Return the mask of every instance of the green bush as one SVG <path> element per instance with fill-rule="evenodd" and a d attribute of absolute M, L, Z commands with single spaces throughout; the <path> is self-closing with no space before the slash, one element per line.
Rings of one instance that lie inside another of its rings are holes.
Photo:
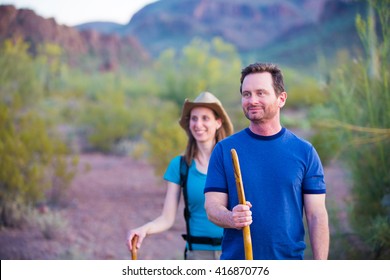
<path fill-rule="evenodd" d="M 214 38 L 210 43 L 196 38 L 186 46 L 178 53 L 171 49 L 163 52 L 160 56 L 156 63 L 155 70 L 158 75 L 158 84 L 161 85 L 161 96 L 176 103 L 181 108 L 185 98 L 194 99 L 201 91 L 209 91 L 216 95 L 227 109 L 234 108 L 239 100 L 239 78 L 241 70 L 241 61 L 238 54 L 233 46 L 223 41 L 219 38 Z"/>
<path fill-rule="evenodd" d="M 187 137 L 185 133 L 182 129 L 178 124 L 170 125 L 170 126 L 163 124 L 158 124 L 154 129 L 145 132 L 144 136 L 149 145 L 150 149 L 150 153 L 149 160 L 155 168 L 156 174 L 160 176 L 164 173 L 170 161 L 173 157 L 183 153 L 185 149 L 186 145 Z"/>
<path fill-rule="evenodd" d="M 318 115 L 316 121 L 317 129 L 322 129 L 327 136 L 334 135 L 329 140 L 335 143 L 326 149 L 337 149 L 334 153 L 339 154 L 341 159 L 346 162 L 351 172 L 353 180 L 352 197 L 352 205 L 349 218 L 356 235 L 362 244 L 361 248 L 369 248 L 370 252 L 365 255 L 374 258 L 390 258 L 390 242 L 389 237 L 390 219 L 388 210 L 382 201 L 390 195 L 390 89 L 388 81 L 390 80 L 389 54 L 390 22 L 390 11 L 388 1 L 371 1 L 374 7 L 381 24 L 381 28 L 375 28 L 373 17 L 369 17 L 365 22 L 361 16 L 357 16 L 357 27 L 367 51 L 367 57 L 358 58 L 345 62 L 339 67 L 332 66 L 332 71 L 330 75 L 330 83 L 327 89 L 329 100 L 326 114 Z M 376 30 L 382 30 L 381 42 L 377 41 Z M 328 141 L 324 137 L 322 141 Z"/>
<path fill-rule="evenodd" d="M 291 108 L 300 109 L 315 105 L 322 104 L 326 101 L 326 95 L 321 84 L 317 80 L 312 77 L 306 75 L 302 75 L 302 73 L 286 68 L 284 71 L 285 80 L 288 87 L 286 90 L 288 94 L 288 99 L 286 104 L 286 108 Z"/>
<path fill-rule="evenodd" d="M 1 100 L 0 107 L 0 210 L 0 226 L 19 226 L 23 221 L 21 217 L 29 207 L 38 201 L 46 199 L 46 192 L 54 187 L 66 188 L 74 175 L 74 167 L 78 160 L 68 162 L 68 149 L 49 126 L 46 120 L 50 116 L 38 109 L 45 95 L 44 88 L 39 78 L 41 72 L 35 71 L 40 63 L 36 59 L 27 54 L 27 45 L 21 41 L 12 42 L 7 40 L 0 49 L 0 96 Z"/>
<path fill-rule="evenodd" d="M 128 137 L 130 132 L 130 128 L 133 121 L 131 117 L 131 108 L 126 103 L 125 97 L 122 93 L 112 94 L 103 95 L 96 101 L 86 105 L 82 118 L 82 124 L 89 128 L 89 134 L 88 139 L 90 144 L 97 149 L 104 152 L 110 152 L 115 144 L 124 138 Z"/>
<path fill-rule="evenodd" d="M 149 126 L 147 130 L 144 131 L 143 138 L 147 144 L 148 148 L 148 157 L 149 161 L 155 168 L 155 172 L 158 176 L 162 175 L 171 159 L 175 156 L 183 153 L 186 147 L 187 137 L 184 131 L 180 126 L 178 122 L 179 116 L 179 108 L 174 103 L 168 102 L 159 104 L 159 111 L 158 122 L 154 122 L 154 124 Z"/>

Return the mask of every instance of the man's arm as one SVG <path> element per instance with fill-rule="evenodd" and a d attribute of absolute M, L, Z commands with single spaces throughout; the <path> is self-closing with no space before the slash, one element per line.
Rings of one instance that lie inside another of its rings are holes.
<path fill-rule="evenodd" d="M 249 201 L 246 206 L 241 204 L 235 206 L 232 211 L 227 209 L 228 200 L 228 196 L 226 193 L 216 192 L 206 192 L 205 195 L 205 207 L 209 220 L 219 226 L 225 228 L 235 228 L 239 229 L 252 223 L 252 213 L 250 210 L 251 205 Z"/>
<path fill-rule="evenodd" d="M 305 210 L 309 233 L 311 245 L 313 253 L 313 258 L 317 260 L 325 260 L 328 258 L 329 248 L 329 235 L 328 216 L 325 204 L 325 194 L 304 194 L 304 200 Z"/>

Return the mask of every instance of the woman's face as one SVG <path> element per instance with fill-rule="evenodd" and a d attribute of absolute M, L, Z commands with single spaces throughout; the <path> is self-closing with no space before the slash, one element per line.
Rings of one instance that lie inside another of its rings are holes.
<path fill-rule="evenodd" d="M 191 111 L 190 115 L 189 128 L 193 136 L 197 142 L 206 142 L 215 140 L 215 135 L 217 130 L 221 127 L 222 123 L 221 119 L 216 119 L 214 112 L 210 109 L 206 107 L 194 107 Z"/>

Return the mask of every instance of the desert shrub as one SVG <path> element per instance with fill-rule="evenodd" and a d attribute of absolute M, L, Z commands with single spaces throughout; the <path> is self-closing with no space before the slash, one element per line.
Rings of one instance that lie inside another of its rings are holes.
<path fill-rule="evenodd" d="M 59 254 L 57 258 L 59 260 L 91 260 L 92 258 L 93 252 L 91 252 L 91 249 L 81 248 L 79 248 L 81 247 L 76 245 L 72 245 L 68 247 L 67 247 L 61 252 Z"/>
<path fill-rule="evenodd" d="M 86 129 L 88 137 L 89 143 L 93 149 L 108 153 L 112 153 L 118 150 L 119 146 L 128 141 L 135 142 L 142 141 L 142 134 L 154 126 L 156 122 L 160 122 L 164 118 L 172 118 L 171 112 L 164 110 L 165 103 L 157 98 L 153 98 L 152 96 L 132 98 L 127 96 L 122 92 L 111 93 L 103 93 L 96 97 L 95 101 L 87 103 L 83 112 L 80 118 L 80 125 Z"/>
<path fill-rule="evenodd" d="M 30 209 L 27 215 L 28 219 L 28 223 L 30 227 L 37 227 L 40 232 L 41 232 L 43 237 L 48 240 L 52 240 L 64 236 L 68 227 L 68 222 L 61 212 L 53 210 L 45 206 L 40 207 L 42 208 L 34 208 Z"/>
<path fill-rule="evenodd" d="M 66 188 L 74 174 L 68 163 L 68 149 L 49 126 L 45 118 L 49 117 L 46 113 L 37 109 L 44 96 L 43 86 L 39 81 L 40 72 L 36 72 L 37 60 L 27 55 L 27 45 L 21 41 L 12 42 L 6 40 L 0 51 L 0 96 L 1 100 L 0 107 L 0 215 L 0 226 L 17 226 L 23 221 L 18 217 L 23 214 L 28 207 L 38 201 L 46 199 L 45 192 L 54 186 L 53 179 L 61 183 L 61 188 Z"/>
<path fill-rule="evenodd" d="M 316 119 L 317 128 L 333 136 L 337 143 L 329 149 L 337 148 L 337 152 L 342 160 L 346 162 L 353 179 L 352 202 L 349 220 L 361 245 L 356 247 L 356 249 L 369 247 L 369 253 L 364 257 L 375 258 L 390 258 L 390 241 L 388 237 L 390 226 L 390 219 L 387 207 L 383 202 L 385 197 L 389 197 L 390 191 L 390 90 L 388 82 L 390 78 L 389 55 L 389 27 L 390 11 L 388 1 L 370 1 L 375 9 L 381 28 L 375 28 L 375 21 L 373 16 L 365 20 L 361 16 L 357 17 L 357 28 L 367 52 L 367 57 L 359 57 L 332 68 L 330 75 L 330 83 L 327 89 L 329 100 L 327 104 L 327 113 Z M 377 37 L 375 30 L 381 30 L 381 42 Z M 363 256 L 356 251 L 354 255 Z"/>
<path fill-rule="evenodd" d="M 9 199 L 3 198 L 1 202 L 0 219 L 1 223 L 0 224 L 0 228 L 2 227 L 23 228 L 29 224 L 28 218 L 26 216 L 26 212 L 27 214 L 30 210 L 32 208 L 24 204 L 20 199 L 16 200 Z"/>
<path fill-rule="evenodd" d="M 165 170 L 170 160 L 175 156 L 183 153 L 186 147 L 187 136 L 184 131 L 180 126 L 178 122 L 179 116 L 179 110 L 175 104 L 169 102 L 160 105 L 160 112 L 159 121 L 154 123 L 149 129 L 144 131 L 143 136 L 148 146 L 148 158 L 150 163 L 155 167 L 155 171 L 157 175 L 161 176 Z"/>
<path fill-rule="evenodd" d="M 35 202 L 46 199 L 45 192 L 54 188 L 61 189 L 65 189 L 69 184 L 74 175 L 74 170 L 68 168 L 69 164 L 66 157 L 67 153 L 67 149 L 60 140 L 49 134 L 43 121 L 33 113 L 29 113 L 14 120 L 10 114 L 8 109 L 0 105 L 0 125 L 2 129 L 0 132 L 0 155 L 1 159 L 0 164 L 0 211 L 2 218 L 1 224 L 5 226 L 15 226 L 16 220 L 12 221 L 12 217 L 16 214 L 11 209 L 18 210 L 23 209 L 22 204 L 32 204 Z M 15 203 L 21 204 L 17 207 Z M 73 165 L 77 164 L 76 160 Z"/>
<path fill-rule="evenodd" d="M 131 109 L 127 106 L 124 94 L 122 93 L 113 93 L 109 94 L 101 94 L 95 102 L 91 102 L 85 106 L 85 110 L 82 116 L 82 124 L 88 127 L 90 132 L 88 138 L 90 144 L 95 148 L 104 152 L 109 152 L 112 148 L 114 144 L 129 135 L 132 120 L 131 115 Z"/>
<path fill-rule="evenodd" d="M 314 132 L 312 136 L 310 137 L 310 141 L 316 149 L 320 157 L 323 164 L 325 165 L 329 164 L 332 159 L 339 159 L 341 155 L 342 137 L 342 133 L 337 129 L 326 129 L 321 126 L 325 120 L 329 119 L 333 117 L 332 112 L 328 107 L 320 105 L 316 105 L 310 110 L 308 114 L 308 119 L 310 120 L 310 124 L 311 128 Z"/>
<path fill-rule="evenodd" d="M 158 124 L 150 131 L 146 131 L 144 136 L 150 147 L 150 153 L 149 160 L 154 167 L 157 175 L 161 176 L 164 172 L 169 163 L 170 160 L 175 156 L 183 153 L 185 149 L 187 137 L 181 127 L 175 123 L 174 125 Z"/>
<path fill-rule="evenodd" d="M 210 42 L 195 38 L 179 52 L 169 49 L 163 52 L 157 60 L 155 69 L 159 79 L 157 80 L 161 86 L 161 96 L 176 103 L 181 108 L 185 98 L 194 99 L 201 91 L 209 91 L 216 95 L 221 101 L 228 111 L 232 106 L 236 106 L 239 99 L 239 78 L 241 70 L 241 60 L 233 45 L 227 43 L 219 38 L 215 38 Z"/>
<path fill-rule="evenodd" d="M 192 100 L 203 91 L 209 91 L 216 95 L 221 101 L 228 112 L 242 111 L 239 107 L 239 76 L 241 69 L 241 61 L 233 46 L 216 37 L 210 43 L 197 38 L 177 53 L 172 50 L 167 50 L 162 53 L 155 64 L 155 81 L 160 86 L 159 90 L 160 104 L 149 103 L 149 112 L 155 108 L 159 113 L 144 131 L 143 136 L 148 146 L 148 158 L 155 168 L 158 175 L 162 175 L 171 159 L 175 156 L 184 152 L 186 145 L 187 137 L 183 129 L 179 126 L 178 121 L 183 103 L 186 98 Z M 230 114 L 233 122 L 235 115 Z"/>
<path fill-rule="evenodd" d="M 371 227 L 366 228 L 365 236 L 369 245 L 371 245 L 372 250 L 375 254 L 374 259 L 388 259 L 390 255 L 390 231 L 389 220 L 388 216 L 375 216 L 371 222 Z"/>
<path fill-rule="evenodd" d="M 0 100 L 2 104 L 7 105 L 7 107 L 17 109 L 25 108 L 31 105 L 35 100 L 40 99 L 43 95 L 43 88 L 36 76 L 34 60 L 27 52 L 29 46 L 21 40 L 17 40 L 13 42 L 10 40 L 6 40 L 0 48 Z"/>
<path fill-rule="evenodd" d="M 288 100 L 286 104 L 286 108 L 303 108 L 324 103 L 326 99 L 326 95 L 323 89 L 321 84 L 313 77 L 306 75 L 304 75 L 300 72 L 287 68 L 283 71 L 284 73 L 284 77 L 287 88 L 286 90 L 288 94 Z"/>

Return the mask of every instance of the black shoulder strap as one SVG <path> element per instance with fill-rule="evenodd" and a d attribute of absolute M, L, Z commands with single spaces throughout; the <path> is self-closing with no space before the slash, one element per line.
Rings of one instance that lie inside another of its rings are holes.
<path fill-rule="evenodd" d="M 187 234 L 184 236 L 183 234 L 183 238 L 187 241 L 189 246 L 189 250 L 192 250 L 192 244 L 189 239 L 191 239 L 187 237 L 191 236 L 190 232 L 189 223 L 190 213 L 188 207 L 188 193 L 187 188 L 188 168 L 189 168 L 186 161 L 184 156 L 181 156 L 180 163 L 180 184 L 183 189 L 183 194 L 185 206 L 184 207 L 184 216 L 186 224 L 186 228 Z"/>
<path fill-rule="evenodd" d="M 190 217 L 190 212 L 188 206 L 188 191 L 187 184 L 188 172 L 189 168 L 185 159 L 184 156 L 181 156 L 180 163 L 180 184 L 183 189 L 183 195 L 185 204 L 184 211 L 184 216 L 186 224 L 186 234 L 182 234 L 183 238 L 187 241 L 189 250 L 192 250 L 192 243 L 201 244 L 207 244 L 215 246 L 221 245 L 222 238 L 214 238 L 206 237 L 192 236 L 190 233 L 190 225 L 189 221 Z"/>

